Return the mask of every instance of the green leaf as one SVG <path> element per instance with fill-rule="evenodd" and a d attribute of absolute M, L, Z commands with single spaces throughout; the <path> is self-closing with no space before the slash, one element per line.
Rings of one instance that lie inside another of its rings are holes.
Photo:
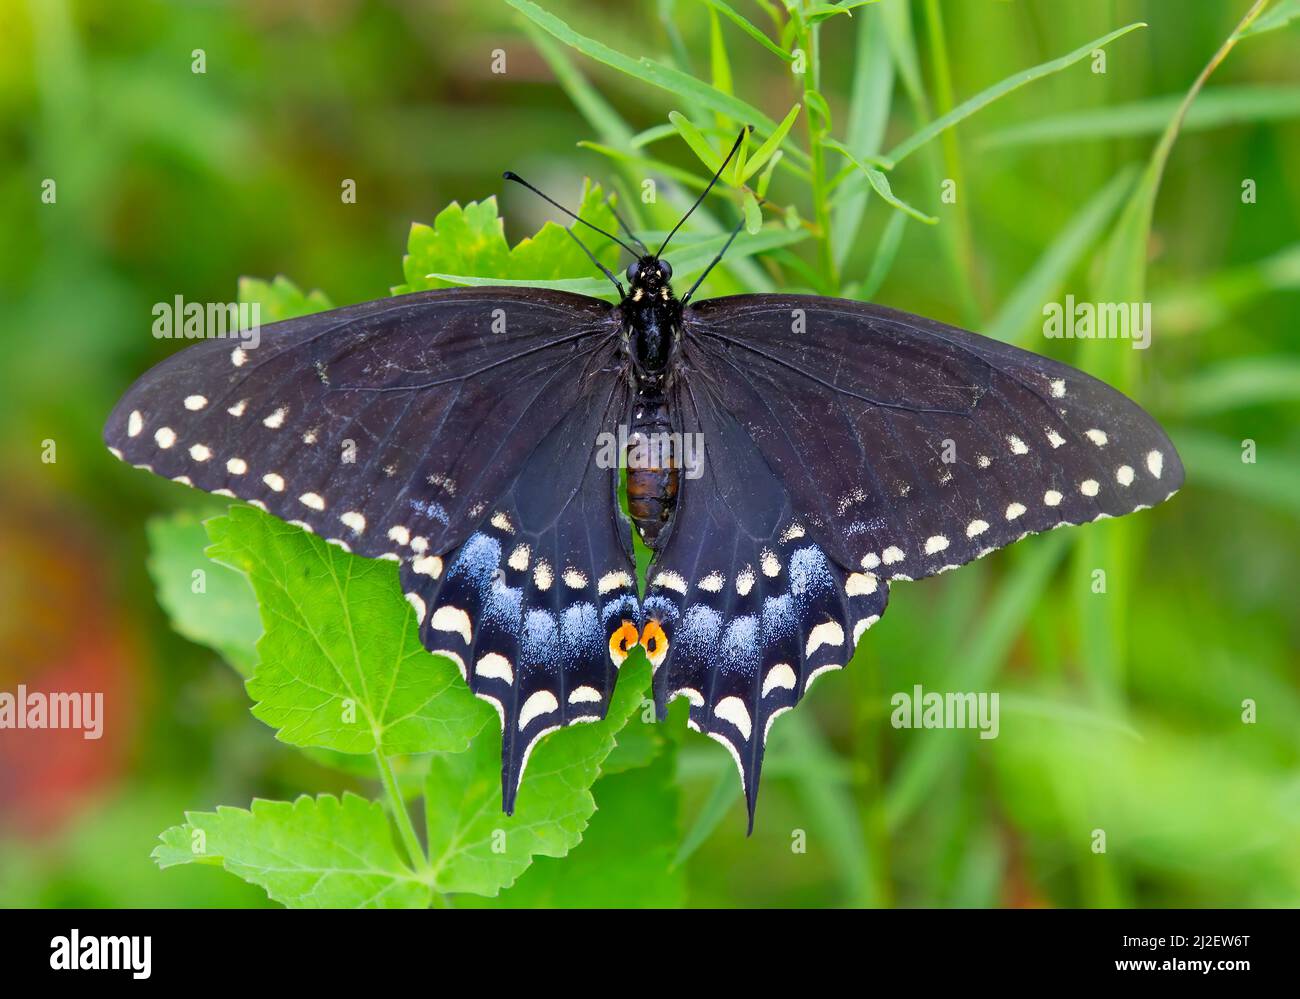
<path fill-rule="evenodd" d="M 801 107 L 800 103 L 795 103 L 772 135 L 768 137 L 745 163 L 741 173 L 740 182 L 745 183 L 776 153 L 798 116 Z"/>
<path fill-rule="evenodd" d="M 1092 52 L 1133 31 L 1148 26 L 1142 22 L 1135 22 L 1098 38 L 1063 56 L 1015 74 L 982 91 L 932 122 L 909 138 L 900 143 L 888 154 L 888 158 L 897 163 L 942 133 L 1001 97 L 1033 81 L 1060 71 L 1088 57 Z"/>
<path fill-rule="evenodd" d="M 206 524 L 214 544 L 208 555 L 248 575 L 257 596 L 265 632 L 257 647 L 260 661 L 247 685 L 256 717 L 275 728 L 281 741 L 356 754 L 379 750 L 387 755 L 462 749 L 492 714 L 468 692 L 455 667 L 447 659 L 430 655 L 420 644 L 413 612 L 400 594 L 396 566 L 385 560 L 357 558 L 322 540 L 249 507 L 238 506 Z"/>
<path fill-rule="evenodd" d="M 501 813 L 501 763 L 499 734 L 494 726 L 477 737 L 468 753 L 434 756 L 425 786 L 428 851 L 437 890 L 492 895 L 513 883 L 537 855 L 563 857 L 579 842 L 596 806 L 590 789 L 615 745 L 615 737 L 640 706 L 650 675 L 649 662 L 640 653 L 624 662 L 605 720 L 565 729 L 544 738 L 534 749 L 522 782 L 513 816 Z"/>
<path fill-rule="evenodd" d="M 1278 29 L 1284 27 L 1292 21 L 1300 17 L 1300 0 L 1282 0 L 1277 6 L 1254 22 L 1238 29 L 1234 37 L 1241 38 Z"/>
<path fill-rule="evenodd" d="M 717 153 L 702 132 L 682 114 L 672 110 L 669 114 L 669 120 L 692 151 L 711 174 L 716 172 L 721 162 L 721 155 Z"/>
<path fill-rule="evenodd" d="M 832 17 L 842 14 L 852 17 L 851 10 L 869 4 L 879 2 L 879 0 L 843 0 L 839 3 L 820 2 L 810 3 L 804 10 L 804 19 L 810 25 L 816 25 Z"/>
<path fill-rule="evenodd" d="M 468 273 L 521 281 L 588 280 L 593 270 L 592 262 L 561 226 L 548 221 L 535 236 L 521 240 L 513 249 L 507 242 L 494 197 L 463 206 L 453 203 L 438 214 L 432 226 L 416 223 L 411 228 L 402 268 L 407 282 L 392 289 L 395 294 L 448 286 L 454 282 L 432 275 Z M 577 209 L 579 215 L 599 227 L 613 232 L 618 226 L 598 186 L 586 186 Z M 601 240 L 591 248 L 607 266 L 617 267 L 618 247 L 611 241 Z"/>
<path fill-rule="evenodd" d="M 831 110 L 825 98 L 818 90 L 811 88 L 805 88 L 804 97 L 809 108 L 810 116 L 813 116 L 813 125 L 815 132 L 824 133 L 831 131 L 833 127 Z"/>
<path fill-rule="evenodd" d="M 938 223 L 938 218 L 923 213 L 897 198 L 892 192 L 888 179 L 884 173 L 869 166 L 836 140 L 827 138 L 824 144 L 842 154 L 864 173 L 873 189 L 887 204 L 924 223 L 932 225 Z"/>
<path fill-rule="evenodd" d="M 765 33 L 723 0 L 703 0 L 710 8 L 722 14 L 753 39 L 773 54 L 787 62 L 792 62 L 794 57 L 771 40 Z"/>
<path fill-rule="evenodd" d="M 443 282 L 467 286 L 489 286 L 506 285 L 564 290 L 601 298 L 614 292 L 606 278 L 586 278 L 551 281 L 528 281 L 493 276 L 463 275 L 438 273 L 434 277 Z M 721 234 L 687 242 L 675 237 L 669 256 L 673 265 L 675 281 L 679 282 L 702 271 L 727 241 L 729 234 Z M 742 234 L 733 244 L 725 259 L 726 264 L 804 240 L 810 234 L 805 230 L 783 231 L 776 229 L 765 229 L 754 235 Z M 652 243 L 666 234 L 641 233 L 643 238 Z"/>
<path fill-rule="evenodd" d="M 685 900 L 685 871 L 672 865 L 679 829 L 680 795 L 675 781 L 674 754 L 665 750 L 649 766 L 602 778 L 592 787 L 597 807 L 579 845 L 563 860 L 539 857 L 514 885 L 498 895 L 497 905 L 524 908 L 552 907 L 569 908 L 661 908 L 681 906 Z M 729 775 L 732 786 L 736 784 L 734 773 Z"/>
<path fill-rule="evenodd" d="M 260 309 L 260 319 L 262 323 L 270 323 L 328 310 L 334 307 L 328 297 L 318 289 L 305 294 L 293 283 L 281 275 L 269 282 L 251 277 L 241 277 L 238 287 L 238 302 L 243 303 L 256 303 Z"/>
<path fill-rule="evenodd" d="M 201 520 L 191 512 L 179 512 L 169 516 L 151 518 L 146 527 L 150 550 L 148 567 L 160 603 L 177 633 L 190 640 L 213 649 L 244 675 L 250 675 L 257 661 L 256 644 L 263 631 L 253 590 L 245 577 L 228 567 L 209 560 L 204 552 L 210 540 Z"/>
<path fill-rule="evenodd" d="M 743 201 L 743 209 L 745 220 L 745 227 L 747 232 L 752 235 L 756 235 L 761 229 L 763 221 L 761 209 L 753 194 L 747 192 Z"/>
<path fill-rule="evenodd" d="M 263 887 L 270 898 L 290 908 L 424 908 L 431 902 L 431 890 L 401 861 L 382 805 L 345 792 L 341 800 L 329 794 L 314 798 L 303 795 L 293 803 L 255 799 L 250 810 L 221 806 L 214 812 L 186 812 L 186 823 L 166 830 L 152 856 L 161 869 L 188 863 L 218 864 L 243 880 Z"/>

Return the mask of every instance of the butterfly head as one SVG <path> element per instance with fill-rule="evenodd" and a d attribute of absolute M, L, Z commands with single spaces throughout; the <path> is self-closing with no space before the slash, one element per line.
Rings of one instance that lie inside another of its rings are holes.
<path fill-rule="evenodd" d="M 670 282 L 672 271 L 671 265 L 666 261 L 647 255 L 640 258 L 628 266 L 626 276 L 630 286 L 628 297 L 634 302 L 641 302 L 647 299 L 651 301 L 669 301 L 672 297 Z"/>

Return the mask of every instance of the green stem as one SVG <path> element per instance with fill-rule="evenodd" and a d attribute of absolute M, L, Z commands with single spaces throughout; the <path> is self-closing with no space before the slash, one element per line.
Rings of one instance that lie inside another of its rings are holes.
<path fill-rule="evenodd" d="M 395 775 L 390 762 L 384 754 L 377 749 L 374 754 L 388 801 L 389 809 L 392 814 L 413 868 L 421 875 L 428 875 L 431 871 L 428 860 L 414 828 L 408 809 L 398 787 Z"/>
<path fill-rule="evenodd" d="M 822 131 L 816 120 L 820 117 L 813 109 L 808 100 L 808 92 L 819 88 L 819 29 L 815 25 L 806 29 L 803 38 L 803 46 L 808 55 L 808 62 L 805 73 L 804 104 L 809 110 L 805 116 L 809 137 L 811 156 L 810 168 L 815 220 L 819 235 L 819 256 L 827 293 L 834 295 L 839 291 L 838 269 L 835 261 L 831 237 L 831 221 L 824 166 L 825 156 L 821 139 Z"/>

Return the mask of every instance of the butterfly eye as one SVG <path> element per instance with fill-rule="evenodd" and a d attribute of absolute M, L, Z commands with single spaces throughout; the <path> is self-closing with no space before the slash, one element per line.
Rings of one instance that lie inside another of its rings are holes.
<path fill-rule="evenodd" d="M 639 262 L 633 262 L 627 267 L 626 275 L 629 282 L 636 282 L 640 274 L 641 267 Z"/>
<path fill-rule="evenodd" d="M 609 646 L 610 657 L 616 666 L 621 666 L 628 655 L 632 647 L 638 644 L 638 633 L 634 624 L 626 618 L 610 637 Z"/>
<path fill-rule="evenodd" d="M 662 278 L 665 281 L 669 280 L 672 275 L 672 267 L 667 261 L 661 260 L 658 264 L 659 271 Z"/>
<path fill-rule="evenodd" d="M 662 664 L 668 650 L 668 639 L 659 622 L 650 619 L 645 626 L 640 637 L 640 642 L 646 650 L 646 654 L 653 666 L 658 666 Z"/>

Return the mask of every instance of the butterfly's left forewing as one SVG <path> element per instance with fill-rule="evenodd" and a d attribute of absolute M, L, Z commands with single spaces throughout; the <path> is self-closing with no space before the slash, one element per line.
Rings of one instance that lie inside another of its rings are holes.
<path fill-rule="evenodd" d="M 617 377 L 619 318 L 606 303 L 574 295 L 509 288 L 438 290 L 367 303 L 267 326 L 258 341 L 208 340 L 177 353 L 144 375 L 124 396 L 106 422 L 104 441 L 118 458 L 198 489 L 245 500 L 363 556 L 397 560 L 404 590 L 418 617 L 423 645 L 456 661 L 472 690 L 498 707 L 503 727 L 503 795 L 510 808 L 530 749 L 544 733 L 564 724 L 604 717 L 613 681 L 608 630 L 639 618 L 626 527 L 616 508 L 617 472 L 593 462 L 597 433 L 616 424 L 627 391 Z"/>

